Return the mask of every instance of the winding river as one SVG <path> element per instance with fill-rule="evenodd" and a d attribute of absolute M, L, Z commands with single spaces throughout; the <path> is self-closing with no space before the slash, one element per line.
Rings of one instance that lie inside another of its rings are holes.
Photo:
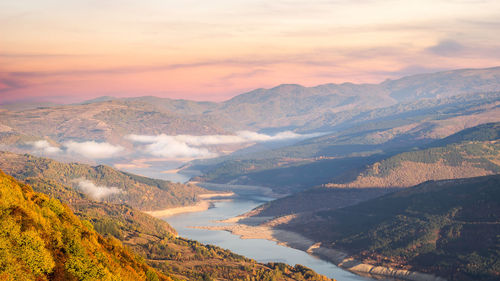
<path fill-rule="evenodd" d="M 300 264 L 308 267 L 321 274 L 340 281 L 366 281 L 371 279 L 359 276 L 342 269 L 331 263 L 310 255 L 306 252 L 277 244 L 276 242 L 262 239 L 243 239 L 226 231 L 192 228 L 198 226 L 214 226 L 222 224 L 215 221 L 229 219 L 249 211 L 257 206 L 274 199 L 263 195 L 262 190 L 250 188 L 244 192 L 240 192 L 240 196 L 237 199 L 216 201 L 213 207 L 205 211 L 179 214 L 167 218 L 166 221 L 174 227 L 178 232 L 180 236 L 195 240 L 207 244 L 216 245 L 223 248 L 228 249 L 238 254 L 251 258 L 260 262 L 283 262 L 291 265 Z M 189 180 L 190 175 L 175 173 L 164 173 L 165 165 L 162 169 L 157 166 L 145 169 L 129 170 L 131 172 L 151 177 L 159 178 L 176 182 L 185 182 Z M 175 165 L 174 163 L 168 164 Z"/>
<path fill-rule="evenodd" d="M 310 268 L 323 275 L 342 281 L 369 280 L 342 269 L 331 263 L 312 256 L 305 252 L 277 244 L 277 242 L 260 239 L 241 239 L 237 236 L 226 231 L 199 229 L 192 228 L 192 226 L 203 226 L 220 225 L 214 221 L 231 218 L 246 212 L 265 202 L 264 200 L 246 199 L 235 199 L 216 202 L 214 207 L 202 212 L 189 213 L 179 214 L 166 219 L 178 232 L 180 236 L 199 241 L 203 243 L 216 245 L 242 255 L 256 260 L 260 262 L 282 262 L 292 265 L 301 264 Z"/>

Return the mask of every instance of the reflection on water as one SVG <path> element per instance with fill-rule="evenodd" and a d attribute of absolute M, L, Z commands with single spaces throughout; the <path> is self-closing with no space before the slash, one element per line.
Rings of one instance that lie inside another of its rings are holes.
<path fill-rule="evenodd" d="M 340 281 L 365 280 L 371 280 L 366 278 L 361 277 L 339 268 L 333 264 L 319 259 L 312 256 L 303 251 L 298 250 L 279 245 L 272 241 L 260 239 L 241 239 L 237 236 L 225 231 L 218 231 L 202 229 L 194 229 L 189 226 L 202 226 L 217 225 L 215 221 L 230 218 L 246 212 L 265 202 L 252 199 L 236 199 L 231 201 L 216 202 L 215 207 L 203 212 L 180 214 L 166 219 L 178 232 L 180 236 L 199 241 L 203 243 L 216 245 L 261 262 L 282 262 L 292 265 L 301 264 L 310 268 L 321 274 L 334 278 Z"/>
<path fill-rule="evenodd" d="M 150 162 L 144 162 L 150 166 L 146 167 L 139 167 L 135 168 L 127 167 L 123 167 L 121 170 L 143 176 L 153 178 L 166 180 L 179 183 L 184 183 L 188 181 L 194 175 L 189 173 L 188 171 L 182 173 L 170 172 L 167 171 L 177 169 L 184 163 L 177 161 L 154 161 Z"/>

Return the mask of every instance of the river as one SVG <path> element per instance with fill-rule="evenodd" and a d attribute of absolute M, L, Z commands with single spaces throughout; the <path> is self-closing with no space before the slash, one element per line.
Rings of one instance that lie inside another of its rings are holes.
<path fill-rule="evenodd" d="M 178 232 L 180 236 L 199 241 L 203 243 L 216 245 L 242 255 L 256 260 L 260 262 L 282 262 L 292 265 L 301 264 L 310 268 L 321 274 L 340 281 L 369 280 L 342 269 L 333 264 L 310 255 L 303 251 L 280 245 L 273 241 L 258 239 L 241 239 L 237 236 L 226 231 L 199 229 L 191 228 L 194 226 L 206 226 L 221 225 L 215 221 L 231 218 L 244 213 L 271 199 L 260 197 L 263 200 L 256 200 L 255 198 L 227 200 L 215 202 L 214 207 L 202 212 L 186 213 L 173 216 L 166 219 Z"/>
<path fill-rule="evenodd" d="M 207 244 L 215 245 L 232 251 L 236 253 L 261 262 L 283 262 L 291 265 L 300 264 L 308 267 L 323 275 L 342 281 L 366 281 L 371 279 L 359 276 L 342 269 L 331 263 L 310 255 L 306 252 L 277 244 L 276 242 L 262 239 L 243 239 L 226 231 L 191 228 L 197 226 L 212 226 L 221 225 L 217 221 L 231 218 L 247 212 L 260 205 L 275 198 L 263 196 L 262 190 L 251 188 L 244 191 L 239 190 L 240 195 L 237 199 L 216 201 L 213 208 L 201 212 L 185 213 L 169 217 L 165 220 L 176 229 L 180 236 L 201 242 Z M 190 175 L 175 173 L 164 173 L 161 168 L 155 165 L 146 169 L 128 169 L 129 171 L 146 176 L 179 182 L 185 182 L 190 179 Z"/>

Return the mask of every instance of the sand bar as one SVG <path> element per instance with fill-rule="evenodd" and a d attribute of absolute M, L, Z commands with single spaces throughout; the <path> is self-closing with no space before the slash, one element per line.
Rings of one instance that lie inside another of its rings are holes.
<path fill-rule="evenodd" d="M 208 200 L 203 200 L 194 205 L 189 206 L 179 207 L 170 208 L 162 210 L 145 212 L 146 213 L 152 216 L 159 218 L 164 218 L 183 213 L 196 212 L 204 211 L 208 209 L 212 206 L 212 202 Z"/>
<path fill-rule="evenodd" d="M 197 196 L 202 200 L 198 202 L 194 205 L 179 207 L 169 208 L 163 210 L 144 212 L 155 217 L 160 218 L 164 218 L 183 213 L 198 212 L 204 211 L 208 209 L 213 206 L 213 202 L 220 200 L 210 200 L 211 198 L 220 197 L 230 197 L 234 196 L 234 192 L 227 192 L 223 193 L 217 193 L 201 194 Z"/>

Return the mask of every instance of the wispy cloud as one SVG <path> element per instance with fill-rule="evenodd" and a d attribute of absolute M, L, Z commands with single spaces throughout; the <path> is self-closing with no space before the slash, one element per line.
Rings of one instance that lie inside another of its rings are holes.
<path fill-rule="evenodd" d="M 269 70 L 261 68 L 257 68 L 250 71 L 232 73 L 221 78 L 224 80 L 230 80 L 236 78 L 244 78 L 255 77 L 253 76 L 264 74 L 269 72 Z"/>
<path fill-rule="evenodd" d="M 124 147 L 117 145 L 113 145 L 109 143 L 105 142 L 101 142 L 89 141 L 81 142 L 70 141 L 63 143 L 63 145 L 68 153 L 75 153 L 91 159 L 100 159 L 113 157 L 124 151 Z"/>
<path fill-rule="evenodd" d="M 99 186 L 88 180 L 84 179 L 77 179 L 78 185 L 79 190 L 81 191 L 90 197 L 95 200 L 101 200 L 110 196 L 114 194 L 118 194 L 123 192 L 123 190 L 116 187 Z"/>
<path fill-rule="evenodd" d="M 24 88 L 28 86 L 26 82 L 20 79 L 10 78 L 5 78 L 1 76 L 3 76 L 1 72 L 0 75 L 0 93 Z"/>
<path fill-rule="evenodd" d="M 136 143 L 144 144 L 146 152 L 157 156 L 173 158 L 205 158 L 216 157 L 217 153 L 210 151 L 208 147 L 218 145 L 248 143 L 292 140 L 305 139 L 321 135 L 319 134 L 299 134 L 289 131 L 282 132 L 274 135 L 262 134 L 249 131 L 241 131 L 234 135 L 206 135 L 202 136 L 184 135 L 167 135 L 163 134 L 159 135 L 128 135 L 126 138 Z"/>
<path fill-rule="evenodd" d="M 458 54 L 464 51 L 465 47 L 461 44 L 454 40 L 448 39 L 446 40 L 440 41 L 439 43 L 426 49 L 429 52 L 437 55 L 444 56 L 453 56 Z"/>

